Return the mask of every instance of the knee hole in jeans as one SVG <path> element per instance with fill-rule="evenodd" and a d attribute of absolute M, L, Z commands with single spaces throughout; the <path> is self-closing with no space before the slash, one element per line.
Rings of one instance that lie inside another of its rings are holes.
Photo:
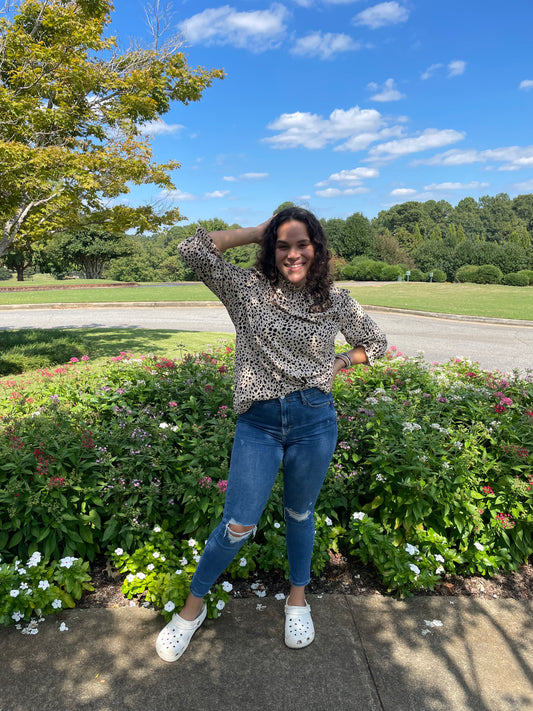
<path fill-rule="evenodd" d="M 312 511 L 308 510 L 303 513 L 298 513 L 289 508 L 285 508 L 286 515 L 297 522 L 301 522 L 306 521 L 309 517 Z"/>
<path fill-rule="evenodd" d="M 255 535 L 257 527 L 255 525 L 247 526 L 239 524 L 232 520 L 226 526 L 227 536 L 231 543 L 238 543 L 251 537 Z"/>

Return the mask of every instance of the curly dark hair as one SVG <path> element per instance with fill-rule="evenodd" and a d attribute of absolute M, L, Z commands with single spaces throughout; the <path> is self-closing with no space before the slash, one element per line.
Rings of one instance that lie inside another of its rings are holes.
<path fill-rule="evenodd" d="M 256 266 L 269 280 L 272 286 L 278 282 L 280 275 L 275 262 L 275 250 L 278 228 L 284 223 L 295 220 L 304 224 L 314 248 L 314 258 L 308 272 L 305 287 L 309 291 L 313 301 L 313 310 L 325 310 L 330 304 L 330 289 L 333 283 L 329 268 L 331 254 L 328 247 L 327 239 L 321 224 L 311 212 L 299 207 L 290 207 L 281 211 L 274 216 L 266 227 L 257 261 Z"/>

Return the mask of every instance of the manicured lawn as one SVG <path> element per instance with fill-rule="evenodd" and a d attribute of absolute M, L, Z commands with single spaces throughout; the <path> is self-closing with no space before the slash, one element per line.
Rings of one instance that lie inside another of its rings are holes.
<path fill-rule="evenodd" d="M 362 304 L 443 313 L 514 319 L 533 320 L 533 289 L 529 287 L 515 287 L 500 285 L 457 284 L 439 283 L 403 283 L 385 284 L 374 283 L 370 285 L 349 287 L 351 294 Z"/>
<path fill-rule="evenodd" d="M 151 285 L 135 287 L 108 287 L 85 289 L 9 292 L 0 292 L 0 304 L 37 304 L 60 303 L 91 303 L 114 302 L 144 302 L 181 301 L 217 301 L 216 296 L 202 284 L 191 283 L 177 286 L 155 286 Z"/>

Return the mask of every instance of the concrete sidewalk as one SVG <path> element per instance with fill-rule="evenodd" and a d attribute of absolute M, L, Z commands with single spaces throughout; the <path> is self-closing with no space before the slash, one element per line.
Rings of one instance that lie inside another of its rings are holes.
<path fill-rule="evenodd" d="M 284 603 L 271 598 L 230 600 L 218 621 L 207 620 L 196 634 L 183 658 L 172 665 L 159 660 L 154 650 L 155 637 L 165 622 L 155 611 L 139 608 L 72 610 L 47 618 L 35 636 L 24 635 L 12 628 L 0 628 L 0 711 L 200 711 L 250 709 L 305 711 L 526 711 L 533 709 L 533 602 L 527 601 L 432 597 L 417 597 L 401 601 L 377 595 L 365 597 L 326 595 L 309 597 L 317 634 L 314 644 L 302 650 L 289 650 L 283 643 Z M 69 626 L 65 633 L 58 630 L 62 620 Z"/>

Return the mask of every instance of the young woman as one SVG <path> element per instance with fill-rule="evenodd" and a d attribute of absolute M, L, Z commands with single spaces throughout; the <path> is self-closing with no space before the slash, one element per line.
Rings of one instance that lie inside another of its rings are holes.
<path fill-rule="evenodd" d="M 290 593 L 285 606 L 285 642 L 290 648 L 302 649 L 314 640 L 314 628 L 304 590 L 309 581 L 314 537 L 314 508 L 336 445 L 337 425 L 331 390 L 332 381 L 340 369 L 359 363 L 371 363 L 385 353 L 386 337 L 348 292 L 335 287 L 329 274 L 330 254 L 321 224 L 310 212 L 300 208 L 287 208 L 259 226 L 209 233 L 202 228 L 179 245 L 179 254 L 226 306 L 236 330 L 234 408 L 238 416 L 230 467 L 223 519 L 210 535 L 194 575 L 186 603 L 160 633 L 155 648 L 162 659 L 175 662 L 182 654 L 207 614 L 203 598 L 254 532 L 282 463 L 283 473 L 286 543 L 290 574 Z M 222 252 L 229 248 L 256 242 L 262 246 L 256 268 L 245 270 L 223 260 Z M 345 353 L 336 356 L 334 342 L 339 330 L 352 347 Z"/>

